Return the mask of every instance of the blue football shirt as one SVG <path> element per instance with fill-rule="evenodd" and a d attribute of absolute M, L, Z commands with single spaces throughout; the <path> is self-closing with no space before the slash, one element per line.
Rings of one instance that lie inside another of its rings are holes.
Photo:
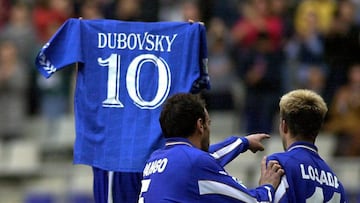
<path fill-rule="evenodd" d="M 323 202 L 342 203 L 346 202 L 346 197 L 343 185 L 325 161 L 319 156 L 316 146 L 310 143 L 304 142 L 296 142 L 289 147 L 289 148 L 286 152 L 278 153 L 268 156 L 268 160 L 277 160 L 285 171 L 285 175 L 283 176 L 280 184 L 276 191 L 275 196 L 274 203 L 301 202 L 306 202 L 310 203 L 315 202 Z"/>
<path fill-rule="evenodd" d="M 207 70 L 207 60 L 206 31 L 204 26 L 198 23 L 178 22 L 155 22 L 151 23 L 137 22 L 127 22 L 112 20 L 91 20 L 69 19 L 59 29 L 38 54 L 36 61 L 37 68 L 45 77 L 49 77 L 56 72 L 74 63 L 78 63 L 78 68 L 74 104 L 76 131 L 76 137 L 74 147 L 74 163 L 89 165 L 109 171 L 141 172 L 151 152 L 163 145 L 164 141 L 161 135 L 161 130 L 158 120 L 162 104 L 166 98 L 175 93 L 182 92 L 197 92 L 204 88 L 210 88 Z"/>
<path fill-rule="evenodd" d="M 143 173 L 142 185 L 139 203 L 191 202 L 204 203 L 214 203 L 225 202 L 232 203 L 247 202 L 245 203 L 257 202 L 268 203 L 273 201 L 274 189 L 271 185 L 263 185 L 253 189 L 248 189 L 227 173 L 223 167 L 226 161 L 236 157 L 236 155 L 247 150 L 249 144 L 246 138 L 239 138 L 231 137 L 220 144 L 211 147 L 211 152 L 207 153 L 195 147 L 186 138 L 171 138 L 167 139 L 165 147 L 156 151 L 152 154 L 145 167 Z"/>

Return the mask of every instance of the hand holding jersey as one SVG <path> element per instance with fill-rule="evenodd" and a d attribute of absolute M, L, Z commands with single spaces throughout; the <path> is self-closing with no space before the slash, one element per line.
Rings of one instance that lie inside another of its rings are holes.
<path fill-rule="evenodd" d="M 261 162 L 261 176 L 259 181 L 259 185 L 271 184 L 274 188 L 277 188 L 280 182 L 280 179 L 281 177 L 284 173 L 284 171 L 277 161 L 272 160 L 268 162 L 267 166 L 266 163 L 266 157 L 263 157 L 262 161 Z"/>
<path fill-rule="evenodd" d="M 161 105 L 169 95 L 180 92 L 198 92 L 203 88 L 210 88 L 209 77 L 207 73 L 207 55 L 206 30 L 204 26 L 198 23 L 178 22 L 130 22 L 102 19 L 94 20 L 68 19 L 58 30 L 39 52 L 36 61 L 37 69 L 47 78 L 71 64 L 77 63 L 77 72 L 74 108 L 76 135 L 74 147 L 74 163 L 93 166 L 94 176 L 94 198 L 96 202 L 107 202 L 111 199 L 115 202 L 123 202 L 127 203 L 137 201 L 140 179 L 138 174 L 142 172 L 150 153 L 164 144 L 158 119 Z M 135 192 L 130 192 L 124 189 L 131 189 Z M 128 184 L 127 179 L 132 180 Z"/>

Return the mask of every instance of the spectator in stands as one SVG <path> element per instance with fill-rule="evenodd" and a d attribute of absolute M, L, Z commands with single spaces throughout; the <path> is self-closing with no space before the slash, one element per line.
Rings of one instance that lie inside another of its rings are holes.
<path fill-rule="evenodd" d="M 355 22 L 355 4 L 350 0 L 342 0 L 338 2 L 338 6 L 334 13 L 334 18 L 331 25 L 329 32 L 325 36 L 325 45 L 324 49 L 325 59 L 328 66 L 328 74 L 325 87 L 324 94 L 324 98 L 326 102 L 330 105 L 333 100 L 333 96 L 335 92 L 340 86 L 345 84 L 347 79 L 347 75 L 348 69 L 352 64 L 360 59 L 360 48 L 359 37 L 360 29 L 359 25 Z"/>
<path fill-rule="evenodd" d="M 286 68 L 295 69 L 291 72 L 295 72 L 291 86 L 294 88 L 304 88 L 313 90 L 322 95 L 325 84 L 326 72 L 326 65 L 323 57 L 324 49 L 323 34 L 320 29 L 319 14 L 312 9 L 298 9 L 297 14 L 297 18 L 301 18 L 301 24 L 297 22 L 295 29 L 295 33 L 292 39 L 286 44 L 286 53 L 288 62 L 292 61 L 292 64 Z"/>
<path fill-rule="evenodd" d="M 294 19 L 295 25 L 297 32 L 308 32 L 307 28 L 308 29 L 314 29 L 310 27 L 309 28 L 306 18 L 308 18 L 309 13 L 313 13 L 314 16 L 316 16 L 317 24 L 316 23 L 316 28 L 320 33 L 324 34 L 328 32 L 331 26 L 333 18 L 333 13 L 336 8 L 336 6 L 335 1 L 331 0 L 304 0 L 299 3 L 297 7 L 296 12 Z"/>
<path fill-rule="evenodd" d="M 32 18 L 33 20 L 34 26 L 37 32 L 39 43 L 42 45 L 49 40 L 54 33 L 67 19 L 73 15 L 73 8 L 69 0 L 37 0 L 33 10 L 33 14 Z"/>
<path fill-rule="evenodd" d="M 295 41 L 297 49 L 290 52 L 296 52 L 291 54 L 296 56 L 299 63 L 300 63 L 297 70 L 295 70 L 295 79 L 296 83 L 294 88 L 306 88 L 311 89 L 324 96 L 325 86 L 324 81 L 327 76 L 327 67 L 323 55 L 325 51 L 323 37 L 330 32 L 333 20 L 333 14 L 336 8 L 336 3 L 332 0 L 304 0 L 299 2 L 295 10 L 294 23 L 296 35 Z M 324 98 L 327 103 L 330 102 Z"/>
<path fill-rule="evenodd" d="M 335 152 L 335 156 L 360 156 L 360 88 L 360 63 L 356 63 L 350 66 L 348 74 L 348 83 L 342 86 L 336 90 L 335 94 L 334 99 L 330 107 L 329 118 L 327 124 L 325 125 L 325 129 L 336 135 L 337 139 L 337 144 Z"/>
<path fill-rule="evenodd" d="M 219 1 L 211 1 L 210 6 L 212 7 L 209 9 L 213 17 L 221 18 L 224 22 L 227 28 L 228 27 L 229 28 L 233 26 L 236 21 L 238 20 L 239 16 L 239 11 L 238 13 L 239 7 L 240 7 L 238 2 L 237 1 L 229 0 L 223 0 Z"/>
<path fill-rule="evenodd" d="M 162 0 L 160 1 L 159 16 L 160 20 L 165 21 L 186 21 L 190 19 L 194 21 L 199 21 L 207 23 L 207 16 L 205 13 L 209 12 L 207 8 L 209 4 L 208 1 L 204 0 L 203 1 L 199 0 Z"/>
<path fill-rule="evenodd" d="M 10 10 L 10 16 L 9 21 L 5 24 L 3 29 L 0 33 L 0 38 L 12 41 L 16 45 L 18 52 L 18 56 L 25 62 L 27 66 L 33 66 L 34 62 L 34 58 L 36 51 L 36 34 L 31 21 L 31 12 L 29 6 L 22 2 L 20 2 L 13 5 Z"/>
<path fill-rule="evenodd" d="M 10 0 L 0 0 L 0 31 L 2 28 L 7 22 L 10 14 L 9 15 L 10 7 Z"/>
<path fill-rule="evenodd" d="M 234 59 L 238 75 L 243 82 L 245 90 L 244 117 L 247 133 L 261 132 L 272 133 L 273 121 L 276 114 L 277 101 L 282 92 L 281 77 L 281 71 L 283 63 L 283 57 L 281 49 L 281 39 L 283 35 L 282 22 L 278 16 L 271 15 L 268 2 L 267 0 L 250 0 L 243 4 L 243 15 L 232 29 L 232 36 L 236 47 L 234 47 Z"/>
<path fill-rule="evenodd" d="M 206 97 L 207 102 L 210 110 L 215 109 L 229 109 L 233 108 L 232 88 L 235 78 L 234 76 L 233 65 L 230 55 L 230 42 L 229 31 L 225 25 L 224 20 L 215 17 L 210 20 L 208 27 L 207 37 L 208 43 L 208 55 L 209 61 L 208 65 L 209 71 L 209 75 L 211 78 L 211 90 L 207 92 Z"/>
<path fill-rule="evenodd" d="M 197 2 L 198 1 L 183 1 L 181 5 L 181 9 L 184 22 L 185 21 L 191 19 L 195 21 L 199 21 L 203 20 L 201 14 L 199 6 Z"/>
<path fill-rule="evenodd" d="M 183 15 L 181 11 L 181 1 L 177 0 L 161 0 L 160 3 L 159 13 L 159 17 L 160 21 L 182 21 L 183 19 Z"/>
<path fill-rule="evenodd" d="M 22 61 L 18 56 L 18 51 L 16 46 L 14 42 L 10 41 L 0 41 L 0 104 L 1 108 L 0 121 L 0 137 L 2 140 L 9 141 L 23 137 L 24 129 L 24 125 L 26 118 L 26 107 L 27 101 L 26 99 L 27 95 L 26 93 L 28 85 L 28 81 L 26 67 Z"/>
<path fill-rule="evenodd" d="M 286 40 L 292 36 L 294 32 L 293 12 L 294 8 L 292 1 L 286 0 L 271 0 L 269 3 L 270 9 L 270 13 L 275 16 L 281 18 L 282 25 L 283 29 L 283 33 L 284 38 L 282 40 L 286 42 Z"/>
<path fill-rule="evenodd" d="M 86 1 L 81 1 L 78 6 L 79 8 L 78 17 L 82 17 L 84 19 L 100 19 L 104 18 L 104 16 L 102 12 L 102 6 L 99 2 L 98 0 L 84 0 Z"/>
<path fill-rule="evenodd" d="M 31 21 L 31 11 L 29 5 L 20 1 L 14 4 L 9 10 L 10 15 L 9 20 L 4 26 L 0 34 L 0 38 L 4 40 L 8 40 L 13 42 L 16 47 L 18 51 L 18 56 L 26 67 L 24 71 L 29 75 L 29 82 L 28 87 L 27 97 L 26 101 L 29 103 L 27 111 L 30 113 L 34 113 L 36 108 L 36 103 L 38 102 L 38 98 L 34 92 L 36 88 L 35 87 L 35 82 L 36 75 L 34 65 L 34 57 L 37 51 L 37 38 L 35 30 Z"/>
<path fill-rule="evenodd" d="M 137 21 L 141 20 L 141 7 L 140 0 L 116 0 L 107 5 L 104 12 L 105 16 L 105 18 L 110 19 L 114 19 L 128 21 Z"/>
<path fill-rule="evenodd" d="M 55 141 L 59 126 L 57 122 L 68 112 L 70 99 L 69 100 L 70 81 L 72 74 L 72 69 L 69 68 L 65 71 L 50 78 L 46 79 L 39 74 L 36 74 L 36 86 L 40 96 L 39 107 L 41 115 L 44 117 L 46 129 L 46 134 L 49 142 Z M 33 21 L 38 37 L 38 45 L 43 46 L 52 36 L 65 21 L 73 15 L 73 6 L 69 0 L 38 0 L 33 11 Z"/>

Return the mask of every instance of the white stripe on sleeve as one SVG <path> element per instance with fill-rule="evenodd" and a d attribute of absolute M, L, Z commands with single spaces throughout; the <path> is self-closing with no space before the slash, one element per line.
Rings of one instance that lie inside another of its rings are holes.
<path fill-rule="evenodd" d="M 228 145 L 227 146 L 222 148 L 219 150 L 218 150 L 211 154 L 215 159 L 218 159 L 230 152 L 232 151 L 242 143 L 241 137 L 237 139 L 232 143 Z"/>
<path fill-rule="evenodd" d="M 200 180 L 198 181 L 199 191 L 200 195 L 213 194 L 217 194 L 226 196 L 243 201 L 249 203 L 255 203 L 258 201 L 257 200 L 248 194 L 242 191 L 228 185 L 219 182 L 207 180 Z"/>
<path fill-rule="evenodd" d="M 285 176 L 284 174 L 279 185 L 275 193 L 274 203 L 278 203 L 283 196 L 285 195 L 286 191 L 286 190 L 289 186 L 286 178 L 286 174 Z"/>

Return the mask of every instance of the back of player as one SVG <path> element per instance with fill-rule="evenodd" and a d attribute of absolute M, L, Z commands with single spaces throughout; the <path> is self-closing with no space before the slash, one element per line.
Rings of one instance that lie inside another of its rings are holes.
<path fill-rule="evenodd" d="M 316 146 L 309 143 L 302 142 L 298 142 L 290 146 L 287 152 L 274 154 L 268 158 L 271 160 L 278 160 L 280 164 L 285 170 L 285 174 L 275 194 L 275 203 L 279 202 L 283 203 L 288 202 L 305 202 L 310 203 L 317 202 L 330 202 L 335 203 L 346 202 L 344 188 L 335 174 L 324 160 L 318 154 Z"/>
<path fill-rule="evenodd" d="M 144 202 L 192 202 L 196 197 L 197 181 L 191 181 L 193 180 L 191 170 L 191 160 L 198 155 L 196 152 L 201 153 L 201 151 L 194 151 L 193 157 L 188 157 L 189 160 L 180 160 L 186 157 L 183 150 L 187 151 L 186 146 L 191 144 L 184 142 L 177 145 L 181 148 L 178 150 L 172 150 L 175 148 L 171 146 L 166 147 L 165 149 L 154 152 L 151 158 L 146 165 L 143 173 L 144 177 L 142 181 L 142 196 L 139 201 L 139 203 Z M 168 183 L 165 186 L 164 183 Z"/>
<path fill-rule="evenodd" d="M 297 89 L 289 92 L 282 96 L 279 103 L 280 110 L 279 129 L 282 142 L 285 152 L 272 155 L 267 158 L 270 160 L 278 160 L 280 164 L 284 169 L 285 173 L 277 190 L 275 195 L 274 202 L 296 202 L 317 203 L 322 202 L 341 203 L 346 202 L 346 198 L 344 188 L 337 177 L 325 161 L 319 156 L 317 147 L 315 145 L 315 141 L 319 133 L 328 109 L 326 104 L 320 95 L 313 91 L 304 89 Z"/>
<path fill-rule="evenodd" d="M 217 161 L 214 157 L 207 153 L 198 149 L 184 138 L 169 138 L 164 148 L 156 151 L 152 154 L 144 169 L 141 192 L 139 200 L 139 203 L 191 202 L 206 203 L 211 203 L 226 202 L 230 203 L 251 202 L 270 202 L 273 198 L 273 189 L 271 185 L 267 184 L 262 185 L 254 189 L 248 189 L 244 186 L 236 181 L 233 177 L 229 175 L 221 165 L 221 161 Z"/>

